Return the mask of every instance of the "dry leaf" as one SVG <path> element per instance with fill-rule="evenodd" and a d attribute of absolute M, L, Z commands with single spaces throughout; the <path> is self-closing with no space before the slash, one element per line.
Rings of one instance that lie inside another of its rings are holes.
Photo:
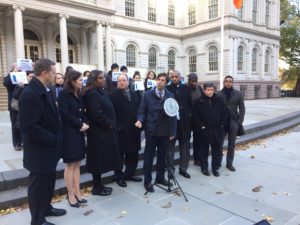
<path fill-rule="evenodd" d="M 187 206 L 182 209 L 185 211 L 187 211 L 191 208 Z"/>
<path fill-rule="evenodd" d="M 250 158 L 254 159 L 255 157 L 255 155 L 251 155 Z"/>
<path fill-rule="evenodd" d="M 86 210 L 88 211 L 84 212 L 84 215 L 87 216 L 93 212 L 93 210 Z"/>
<path fill-rule="evenodd" d="M 275 192 L 273 192 L 272 195 L 277 195 L 277 193 Z"/>
<path fill-rule="evenodd" d="M 172 207 L 172 203 L 170 202 L 168 202 L 168 203 L 162 206 L 162 208 L 171 208 Z"/>
<path fill-rule="evenodd" d="M 270 216 L 266 216 L 263 218 L 269 222 L 274 222 L 274 219 Z"/>
<path fill-rule="evenodd" d="M 260 189 L 264 187 L 262 186 L 258 185 L 260 186 L 258 186 L 252 189 L 253 192 L 260 192 L 262 190 Z"/>
<path fill-rule="evenodd" d="M 218 191 L 218 192 L 215 193 L 217 194 L 223 194 L 223 192 L 222 191 Z"/>

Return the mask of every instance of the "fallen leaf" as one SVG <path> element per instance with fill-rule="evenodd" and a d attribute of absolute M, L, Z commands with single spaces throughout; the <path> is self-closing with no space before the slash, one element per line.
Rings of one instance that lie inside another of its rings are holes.
<path fill-rule="evenodd" d="M 84 215 L 87 216 L 93 212 L 93 210 L 88 210 L 84 212 Z"/>
<path fill-rule="evenodd" d="M 182 209 L 185 211 L 187 211 L 191 208 L 187 206 Z"/>
<path fill-rule="evenodd" d="M 172 207 L 172 203 L 170 202 L 168 202 L 168 203 L 162 206 L 162 208 L 171 208 Z"/>
<path fill-rule="evenodd" d="M 266 216 L 263 218 L 269 222 L 274 222 L 274 219 L 270 216 Z"/>
<path fill-rule="evenodd" d="M 216 194 L 223 194 L 223 192 L 221 191 L 217 191 Z"/>
<path fill-rule="evenodd" d="M 262 190 L 260 189 L 264 187 L 262 186 L 258 185 L 260 186 L 258 186 L 252 189 L 253 192 L 260 192 Z"/>
<path fill-rule="evenodd" d="M 255 157 L 255 155 L 251 155 L 250 158 L 254 159 Z"/>
<path fill-rule="evenodd" d="M 273 192 L 272 195 L 277 195 L 277 193 L 275 192 Z"/>

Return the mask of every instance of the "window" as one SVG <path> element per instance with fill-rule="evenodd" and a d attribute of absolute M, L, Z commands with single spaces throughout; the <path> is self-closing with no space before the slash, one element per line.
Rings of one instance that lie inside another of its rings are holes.
<path fill-rule="evenodd" d="M 269 71 L 270 65 L 269 67 L 270 61 L 270 52 L 268 49 L 265 53 L 264 71 L 265 73 L 269 73 Z"/>
<path fill-rule="evenodd" d="M 253 0 L 253 5 L 252 16 L 252 20 L 255 25 L 257 22 L 257 0 Z"/>
<path fill-rule="evenodd" d="M 68 50 L 69 63 L 74 63 L 74 51 L 72 50 Z"/>
<path fill-rule="evenodd" d="M 175 52 L 174 50 L 170 50 L 168 53 L 168 70 L 169 70 L 173 69 L 174 71 L 176 62 L 175 59 Z"/>
<path fill-rule="evenodd" d="M 133 44 L 129 44 L 126 49 L 126 65 L 129 67 L 135 67 L 136 65 L 136 48 Z"/>
<path fill-rule="evenodd" d="M 240 9 L 238 11 L 238 18 L 239 20 L 243 20 L 243 12 L 244 14 L 243 10 L 244 10 L 243 4 Z"/>
<path fill-rule="evenodd" d="M 175 25 L 175 7 L 174 0 L 169 0 L 168 3 L 168 25 Z"/>
<path fill-rule="evenodd" d="M 237 55 L 237 70 L 239 71 L 243 71 L 244 57 L 244 48 L 243 46 L 239 46 L 238 48 Z"/>
<path fill-rule="evenodd" d="M 256 48 L 255 47 L 252 51 L 252 72 L 257 72 L 257 66 L 258 52 Z"/>
<path fill-rule="evenodd" d="M 189 3 L 188 10 L 188 17 L 189 25 L 192 25 L 196 23 L 196 8 L 194 3 Z"/>
<path fill-rule="evenodd" d="M 134 17 L 135 15 L 135 9 L 134 11 L 135 5 L 135 1 L 133 0 L 125 0 L 125 15 L 130 17 Z"/>
<path fill-rule="evenodd" d="M 152 46 L 149 50 L 148 55 L 148 68 L 152 70 L 156 70 L 157 60 L 157 52 L 155 48 L 153 47 Z"/>
<path fill-rule="evenodd" d="M 152 22 L 156 22 L 156 0 L 148 0 L 148 20 Z"/>
<path fill-rule="evenodd" d="M 272 96 L 272 92 L 273 86 L 271 85 L 267 85 L 267 98 L 271 98 Z"/>
<path fill-rule="evenodd" d="M 266 7 L 265 20 L 266 26 L 269 27 L 270 23 L 269 25 L 270 21 L 270 1 L 268 0 L 266 2 Z"/>
<path fill-rule="evenodd" d="M 256 99 L 260 98 L 259 97 L 261 86 L 259 85 L 255 85 L 254 88 L 254 98 Z"/>
<path fill-rule="evenodd" d="M 190 74 L 192 72 L 196 72 L 196 66 L 197 60 L 196 51 L 194 50 L 190 50 L 188 55 L 189 59 L 189 70 Z"/>
<path fill-rule="evenodd" d="M 218 17 L 218 0 L 209 0 L 209 19 L 212 19 Z"/>
<path fill-rule="evenodd" d="M 240 85 L 240 91 L 244 98 L 245 98 L 247 89 L 247 85 Z"/>
<path fill-rule="evenodd" d="M 208 50 L 209 50 L 209 71 L 217 71 L 218 69 L 218 50 L 216 46 L 210 46 Z"/>
<path fill-rule="evenodd" d="M 27 29 L 24 29 L 24 39 L 26 40 L 30 40 L 39 41 L 39 39 L 37 35 L 32 31 Z"/>
<path fill-rule="evenodd" d="M 61 61 L 61 52 L 60 48 L 56 48 L 55 50 L 56 58 L 56 62 L 60 63 Z"/>
<path fill-rule="evenodd" d="M 75 63 L 75 52 L 74 43 L 72 39 L 68 36 L 67 38 L 68 42 L 68 57 L 69 63 Z M 55 49 L 56 62 L 61 62 L 61 51 L 60 47 L 58 47 L 60 45 L 55 45 L 58 46 Z M 57 35 L 55 41 L 56 39 L 56 43 L 60 44 L 60 35 Z"/>

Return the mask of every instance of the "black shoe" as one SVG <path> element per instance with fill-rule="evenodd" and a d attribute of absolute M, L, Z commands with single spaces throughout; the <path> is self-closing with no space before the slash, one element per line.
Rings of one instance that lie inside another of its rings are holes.
<path fill-rule="evenodd" d="M 66 214 L 66 210 L 64 209 L 60 209 L 52 207 L 45 213 L 45 217 L 50 216 L 62 216 Z"/>
<path fill-rule="evenodd" d="M 77 196 L 75 194 L 75 197 L 78 202 L 78 203 L 82 204 L 87 203 L 87 200 L 83 198 L 79 200 Z"/>
<path fill-rule="evenodd" d="M 220 175 L 219 171 L 217 170 L 213 171 L 212 172 L 215 177 L 219 177 Z"/>
<path fill-rule="evenodd" d="M 101 188 L 106 189 L 104 190 L 112 192 L 113 189 L 110 187 L 106 187 L 108 186 L 101 185 Z"/>
<path fill-rule="evenodd" d="M 210 176 L 210 171 L 209 173 L 208 169 L 201 169 L 201 172 L 206 176 Z"/>
<path fill-rule="evenodd" d="M 42 225 L 56 225 L 50 222 L 46 221 L 44 221 L 46 222 L 42 223 Z"/>
<path fill-rule="evenodd" d="M 174 185 L 173 184 L 169 182 L 165 179 L 161 179 L 163 180 L 156 180 L 155 182 L 156 184 L 160 184 L 164 186 L 170 187 Z"/>
<path fill-rule="evenodd" d="M 123 187 L 127 187 L 127 184 L 125 180 L 123 179 L 117 179 L 116 182 L 118 185 L 118 186 Z"/>
<path fill-rule="evenodd" d="M 77 202 L 73 204 L 68 200 L 68 202 L 70 206 L 75 208 L 79 208 L 80 206 L 79 202 Z"/>
<path fill-rule="evenodd" d="M 92 193 L 94 195 L 107 196 L 111 194 L 112 192 L 112 190 L 108 190 L 104 188 L 94 188 L 93 186 Z"/>
<path fill-rule="evenodd" d="M 179 173 L 181 175 L 186 178 L 191 178 L 190 174 L 185 171 L 180 170 Z"/>
<path fill-rule="evenodd" d="M 148 184 L 144 184 L 144 188 L 145 188 L 147 192 L 149 192 L 153 193 L 154 191 L 153 185 L 150 183 L 146 183 Z"/>
<path fill-rule="evenodd" d="M 136 176 L 132 176 L 130 177 L 125 177 L 125 180 L 128 181 L 138 182 L 142 182 L 143 179 L 140 177 Z"/>
<path fill-rule="evenodd" d="M 228 164 L 227 163 L 226 168 L 233 172 L 237 171 L 236 170 L 235 167 L 231 164 L 232 165 Z"/>

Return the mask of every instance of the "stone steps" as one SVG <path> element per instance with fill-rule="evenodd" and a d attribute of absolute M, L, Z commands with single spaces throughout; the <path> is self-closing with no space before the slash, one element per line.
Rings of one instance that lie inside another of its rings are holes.
<path fill-rule="evenodd" d="M 2 209 L 23 204 L 27 199 L 28 170 L 23 169 L 19 170 L 0 172 L 0 209 Z M 298 111 L 293 113 L 272 119 L 258 123 L 245 126 L 245 130 L 246 134 L 238 139 L 237 140 L 237 144 L 244 144 L 259 139 L 268 137 L 287 129 L 291 128 L 300 124 L 300 111 Z M 64 166 L 62 162 L 59 162 L 57 169 L 57 179 L 55 191 L 56 194 L 62 194 L 66 192 L 63 176 L 63 172 Z M 85 165 L 85 161 L 82 161 L 81 168 L 81 187 L 86 186 L 91 184 L 92 178 L 90 174 L 86 173 Z M 143 171 L 142 169 L 143 161 L 143 148 L 139 155 L 139 163 L 137 171 L 137 175 L 141 175 Z M 109 183 L 113 181 L 113 171 L 103 175 L 104 182 Z M 179 153 L 177 148 L 175 156 L 175 163 L 178 164 L 179 162 Z M 224 148 L 226 148 L 227 144 L 225 141 Z"/>
<path fill-rule="evenodd" d="M 7 91 L 6 89 L 3 85 L 3 78 L 0 73 L 0 111 L 6 111 L 7 109 Z"/>

